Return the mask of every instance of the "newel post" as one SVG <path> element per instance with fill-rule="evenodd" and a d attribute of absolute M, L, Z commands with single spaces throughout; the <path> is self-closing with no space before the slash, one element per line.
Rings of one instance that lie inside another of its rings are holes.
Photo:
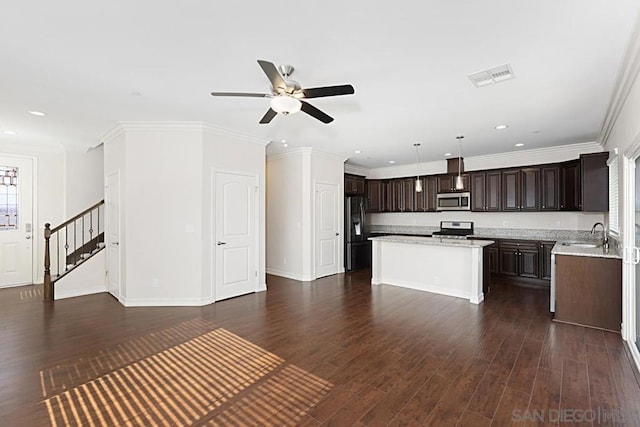
<path fill-rule="evenodd" d="M 51 234 L 50 223 L 46 223 L 45 226 L 44 236 L 45 242 L 44 265 L 44 289 L 43 298 L 45 302 L 54 300 L 53 291 L 53 286 L 51 281 L 50 264 L 50 238 Z"/>

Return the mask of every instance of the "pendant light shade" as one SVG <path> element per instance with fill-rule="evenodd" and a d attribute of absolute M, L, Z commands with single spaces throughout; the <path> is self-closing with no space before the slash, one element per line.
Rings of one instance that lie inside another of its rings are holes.
<path fill-rule="evenodd" d="M 415 143 L 413 144 L 416 150 L 416 173 L 415 188 L 415 192 L 419 193 L 423 191 L 422 186 L 422 181 L 420 180 L 419 173 L 419 148 L 421 144 L 419 143 Z"/>
<path fill-rule="evenodd" d="M 455 180 L 455 189 L 458 190 L 463 190 L 464 188 L 464 184 L 463 180 L 461 176 L 461 142 L 464 137 L 465 136 L 460 135 L 455 138 L 458 140 L 459 144 L 458 168 L 458 175 Z"/>

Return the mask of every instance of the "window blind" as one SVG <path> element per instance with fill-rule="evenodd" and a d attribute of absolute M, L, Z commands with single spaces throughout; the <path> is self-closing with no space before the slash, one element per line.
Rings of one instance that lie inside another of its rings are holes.
<path fill-rule="evenodd" d="M 618 156 L 614 156 L 608 160 L 609 180 L 609 230 L 614 233 L 619 234 L 619 185 L 618 162 Z"/>

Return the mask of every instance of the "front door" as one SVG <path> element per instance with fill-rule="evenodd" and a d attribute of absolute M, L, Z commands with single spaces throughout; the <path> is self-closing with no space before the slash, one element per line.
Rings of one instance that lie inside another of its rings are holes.
<path fill-rule="evenodd" d="M 315 277 L 317 278 L 339 273 L 339 245 L 340 207 L 338 201 L 338 185 L 316 183 L 315 190 Z"/>
<path fill-rule="evenodd" d="M 120 299 L 120 178 L 119 171 L 111 174 L 107 176 L 106 195 L 106 215 L 107 219 L 106 228 L 106 241 L 107 253 L 108 291 L 116 298 Z"/>
<path fill-rule="evenodd" d="M 33 280 L 33 180 L 33 160 L 29 158 L 9 157 L 0 156 L 0 287 L 13 286 L 23 284 L 31 284 Z"/>
<path fill-rule="evenodd" d="M 215 255 L 215 300 L 217 301 L 253 292 L 257 290 L 257 211 L 258 207 L 257 198 L 257 180 L 255 176 L 239 174 L 216 172 L 215 177 L 215 228 L 215 243 L 214 247 Z"/>

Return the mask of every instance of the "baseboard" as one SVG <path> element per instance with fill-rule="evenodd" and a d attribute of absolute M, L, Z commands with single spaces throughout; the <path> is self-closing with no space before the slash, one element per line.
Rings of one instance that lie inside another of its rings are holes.
<path fill-rule="evenodd" d="M 304 281 L 303 276 L 299 274 L 288 272 L 281 271 L 267 268 L 266 270 L 266 274 L 268 274 L 286 278 L 295 280 L 300 281 Z"/>
<path fill-rule="evenodd" d="M 181 306 L 203 306 L 211 303 L 214 301 L 207 302 L 207 299 L 197 298 L 182 298 L 184 299 L 176 298 L 121 298 L 121 303 L 126 307 L 149 307 L 153 306 L 158 307 Z"/>
<path fill-rule="evenodd" d="M 264 284 L 260 284 L 256 292 L 262 292 L 267 291 L 267 287 L 266 283 L 262 283 Z"/>
<path fill-rule="evenodd" d="M 635 364 L 634 374 L 639 385 L 640 385 L 640 352 L 637 347 L 636 347 L 634 342 L 630 341 L 626 341 L 626 342 L 628 346 L 628 350 L 631 355 L 631 359 Z"/>
<path fill-rule="evenodd" d="M 98 286 L 86 289 L 65 291 L 64 289 L 56 289 L 55 294 L 55 300 L 58 300 L 82 296 L 94 294 L 107 292 L 106 286 Z"/>

